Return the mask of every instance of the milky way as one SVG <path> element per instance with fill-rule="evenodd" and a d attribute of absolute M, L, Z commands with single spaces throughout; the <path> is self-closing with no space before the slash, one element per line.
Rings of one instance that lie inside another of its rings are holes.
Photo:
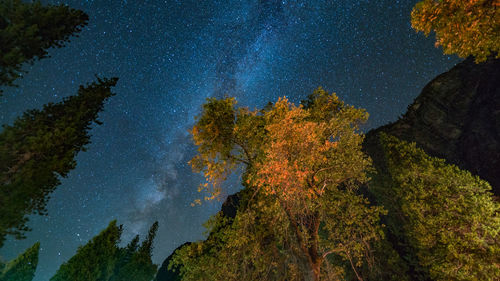
<path fill-rule="evenodd" d="M 30 224 L 33 230 L 24 241 L 8 240 L 0 254 L 9 260 L 36 241 L 41 241 L 40 261 L 35 281 L 48 280 L 62 263 L 74 254 L 78 245 L 82 245 L 106 226 L 113 219 L 124 225 L 124 244 L 136 234 L 144 235 L 150 225 L 157 219 L 160 225 L 154 252 L 154 262 L 159 263 L 183 242 L 203 238 L 202 222 L 219 209 L 221 202 L 206 203 L 196 208 L 189 204 L 201 196 L 196 190 L 203 177 L 192 173 L 187 163 L 195 151 L 188 132 L 206 97 L 235 96 L 241 106 L 259 107 L 284 95 L 296 103 L 319 86 L 336 93 L 348 103 L 367 109 L 371 116 L 366 130 L 397 119 L 429 80 L 458 62 L 456 57 L 443 56 L 440 50 L 433 47 L 433 40 L 411 30 L 409 19 L 411 8 L 417 1 L 404 0 L 284 1 L 111 1 L 60 1 L 89 13 L 90 25 L 64 48 L 49 51 L 52 57 L 25 67 L 29 71 L 20 82 L 20 88 L 7 89 L 0 103 L 0 123 L 9 124 L 27 108 L 40 108 L 44 103 L 60 101 L 62 97 L 76 93 L 78 85 L 93 81 L 95 75 L 121 78 L 113 91 L 118 94 L 109 100 L 99 118 L 105 124 L 92 129 L 92 144 L 77 157 L 78 165 L 55 191 L 48 205 L 49 217 L 32 216 Z M 226 194 L 234 192 L 239 188 L 237 177 L 227 184 Z"/>

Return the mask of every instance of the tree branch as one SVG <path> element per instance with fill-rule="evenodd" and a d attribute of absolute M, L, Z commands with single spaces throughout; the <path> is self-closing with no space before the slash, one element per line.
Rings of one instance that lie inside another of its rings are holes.
<path fill-rule="evenodd" d="M 233 155 L 230 155 L 229 157 L 235 160 L 243 163 L 247 165 L 250 165 L 250 162 L 244 159 L 242 159 Z"/>
<path fill-rule="evenodd" d="M 336 249 L 330 250 L 322 254 L 322 258 L 325 259 L 328 255 L 333 253 L 340 252 L 344 251 L 344 249 L 340 248 L 341 249 Z"/>
<path fill-rule="evenodd" d="M 360 276 L 356 270 L 354 265 L 352 261 L 352 259 L 349 253 L 348 252 L 347 250 L 346 252 L 345 252 L 350 262 L 351 266 L 351 267 L 355 273 L 357 278 L 359 281 L 363 281 L 363 280 Z"/>
<path fill-rule="evenodd" d="M 235 140 L 233 140 L 234 143 L 240 147 L 241 147 L 241 148 L 244 152 L 247 158 L 247 160 L 246 161 L 242 160 L 243 161 L 248 165 L 250 165 L 252 161 L 252 158 L 249 152 L 246 147 L 242 144 Z"/>

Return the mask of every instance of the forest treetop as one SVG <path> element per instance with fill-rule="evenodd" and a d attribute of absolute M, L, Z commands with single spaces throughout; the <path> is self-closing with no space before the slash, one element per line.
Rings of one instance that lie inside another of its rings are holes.
<path fill-rule="evenodd" d="M 88 22 L 88 15 L 80 10 L 73 9 L 65 5 L 42 5 L 40 1 L 35 1 L 31 3 L 18 0 L 2 0 L 0 6 L 0 87 L 5 86 L 15 86 L 14 81 L 18 78 L 22 76 L 22 64 L 29 63 L 48 57 L 48 48 L 59 47 L 63 47 L 65 43 L 69 42 L 69 38 L 77 35 Z"/>

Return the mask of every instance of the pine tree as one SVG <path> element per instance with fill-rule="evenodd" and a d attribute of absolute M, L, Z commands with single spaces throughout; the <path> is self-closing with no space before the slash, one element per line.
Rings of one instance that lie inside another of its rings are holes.
<path fill-rule="evenodd" d="M 126 281 L 130 280 L 139 281 L 151 281 L 154 277 L 158 268 L 151 260 L 152 255 L 153 243 L 158 227 L 158 222 L 155 222 L 149 230 L 147 238 L 143 242 L 140 247 L 129 256 L 124 256 L 125 258 L 115 269 L 115 275 L 109 281 Z M 135 245 L 138 240 L 134 239 L 131 243 Z M 134 247 L 127 247 L 126 250 L 132 249 Z"/>
<path fill-rule="evenodd" d="M 75 158 L 78 152 L 84 150 L 90 142 L 89 131 L 93 123 L 101 124 L 97 118 L 99 112 L 103 110 L 104 102 L 113 94 L 110 89 L 116 84 L 117 78 L 100 80 L 85 87 L 80 86 L 77 95 L 69 97 L 56 104 L 50 103 L 44 106 L 42 110 L 31 110 L 26 112 L 10 126 L 4 126 L 0 136 L 0 248 L 7 235 L 13 235 L 18 239 L 23 238 L 23 233 L 29 229 L 26 227 L 27 215 L 34 213 L 39 214 L 46 213 L 45 207 L 50 194 L 60 183 L 59 177 L 65 177 L 76 165 Z"/>
<path fill-rule="evenodd" d="M 153 223 L 153 224 L 149 229 L 147 238 L 145 239 L 141 245 L 138 250 L 142 255 L 151 257 L 152 256 L 153 244 L 159 225 L 157 221 Z"/>
<path fill-rule="evenodd" d="M 500 280 L 500 204 L 494 200 L 490 192 L 491 188 L 488 183 L 453 165 L 447 164 L 444 160 L 428 156 L 424 151 L 416 147 L 415 143 L 407 143 L 389 135 L 381 134 L 381 143 L 386 155 L 386 167 L 381 169 L 381 173 L 371 188 L 378 198 L 389 210 L 387 224 L 392 236 L 396 238 L 395 242 L 412 269 L 415 280 L 457 280 Z"/>
<path fill-rule="evenodd" d="M 137 250 L 139 245 L 139 235 L 136 235 L 129 243 L 125 248 L 118 248 L 115 266 L 113 274 L 110 279 L 110 281 L 116 281 L 120 280 L 119 276 L 121 276 L 121 272 L 124 267 L 131 261 L 132 257 Z"/>
<path fill-rule="evenodd" d="M 121 248 L 118 246 L 122 231 L 122 226 L 117 226 L 116 221 L 112 221 L 107 228 L 93 238 L 85 245 L 79 248 L 76 254 L 72 257 L 60 267 L 55 276 L 50 279 L 52 281 L 85 281 L 151 281 L 156 274 L 157 266 L 152 263 L 152 245 L 158 226 L 156 221 L 149 230 L 149 235 L 139 247 L 139 236 L 135 236 L 125 247 Z"/>
<path fill-rule="evenodd" d="M 24 252 L 15 259 L 7 263 L 3 269 L 4 270 L 0 270 L 0 281 L 31 281 L 34 277 L 38 262 L 39 251 L 40 247 L 40 243 L 37 242 L 31 247 Z"/>
<path fill-rule="evenodd" d="M 54 47 L 62 47 L 65 43 L 69 41 L 70 36 L 74 35 L 82 30 L 87 23 L 88 17 L 85 13 L 79 10 L 72 9 L 64 5 L 50 5 L 44 6 L 38 1 L 31 2 L 26 2 L 19 0 L 2 0 L 0 3 L 0 86 L 14 86 L 14 80 L 22 76 L 22 64 L 29 63 L 47 57 L 47 49 Z"/>
<path fill-rule="evenodd" d="M 85 245 L 79 248 L 76 254 L 61 266 L 54 276 L 49 280 L 54 281 L 107 281 L 112 275 L 116 264 L 116 260 L 118 252 L 118 245 L 122 231 L 122 226 L 116 225 L 116 221 L 112 221 L 107 228 L 100 233 Z"/>

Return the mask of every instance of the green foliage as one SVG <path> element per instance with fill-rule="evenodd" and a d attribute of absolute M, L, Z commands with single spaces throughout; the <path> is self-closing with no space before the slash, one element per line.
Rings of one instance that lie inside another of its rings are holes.
<path fill-rule="evenodd" d="M 305 279 L 304 273 L 309 269 L 302 260 L 302 249 L 292 226 L 289 222 L 287 215 L 277 200 L 261 193 L 255 194 L 251 188 L 244 188 L 241 200 L 241 206 L 234 219 L 228 218 L 219 213 L 207 222 L 206 226 L 210 234 L 206 241 L 199 241 L 183 247 L 175 252 L 170 268 L 180 267 L 179 274 L 184 281 L 205 280 L 278 280 L 297 281 Z M 351 257 L 359 274 L 369 280 L 405 280 L 405 276 L 400 274 L 405 272 L 404 265 L 399 261 L 397 253 L 391 252 L 390 246 L 381 244 L 384 240 L 372 242 L 369 248 L 363 243 L 371 236 L 380 234 L 376 223 L 372 224 L 370 220 L 378 221 L 378 217 L 370 213 L 374 210 L 366 207 L 366 199 L 351 193 L 342 198 L 336 198 L 329 210 L 330 215 L 325 218 L 319 237 L 320 245 L 319 249 L 324 253 L 334 245 L 344 244 L 349 251 L 338 251 L 327 255 L 328 260 L 321 265 L 321 280 L 358 280 L 349 261 Z M 376 256 L 370 252 L 377 249 Z"/>
<path fill-rule="evenodd" d="M 225 180 L 227 176 L 235 166 L 236 161 L 233 157 L 231 151 L 233 148 L 233 132 L 236 113 L 234 109 L 236 102 L 233 98 L 219 100 L 212 98 L 207 100 L 207 103 L 203 105 L 203 110 L 201 115 L 197 117 L 197 126 L 193 127 L 192 132 L 194 142 L 198 147 L 199 154 L 190 161 L 194 171 L 199 172 L 203 172 L 211 186 L 207 184 L 199 187 L 205 189 L 212 195 L 217 196 L 220 192 L 219 186 L 221 182 Z"/>
<path fill-rule="evenodd" d="M 430 157 L 415 146 L 386 135 L 382 135 L 379 150 L 385 153 L 385 159 L 377 159 L 377 173 L 370 169 L 370 162 L 359 150 L 363 138 L 354 131 L 363 120 L 364 113 L 344 104 L 334 95 L 318 90 L 304 102 L 304 107 L 296 107 L 283 100 L 260 111 L 250 111 L 244 108 L 236 109 L 234 99 L 210 100 L 198 120 L 205 120 L 196 124 L 192 132 L 200 152 L 191 163 L 196 171 L 202 171 L 209 182 L 219 184 L 240 164 L 247 165 L 242 178 L 245 188 L 241 194 L 240 205 L 235 218 L 228 218 L 220 213 L 206 223 L 209 234 L 207 240 L 184 246 L 175 252 L 169 267 L 178 269 L 182 280 L 449 280 L 498 280 L 500 276 L 500 231 L 499 204 L 493 200 L 486 182 L 439 159 Z M 374 179 L 365 191 L 389 211 L 382 221 L 388 226 L 383 234 L 379 222 L 379 216 L 386 213 L 381 207 L 371 206 L 366 198 L 359 194 L 358 186 L 367 182 L 367 170 Z"/>
<path fill-rule="evenodd" d="M 138 281 L 151 281 L 155 276 L 157 269 L 157 265 L 154 265 L 151 260 L 153 246 L 153 242 L 158 228 L 158 222 L 155 222 L 150 229 L 148 235 L 139 248 L 137 247 L 138 239 L 137 235 L 125 249 L 120 249 L 121 253 L 120 253 L 114 275 L 108 280 L 113 281 L 127 281 L 131 280 Z"/>
<path fill-rule="evenodd" d="M 0 281 L 31 281 L 33 278 L 37 267 L 40 245 L 38 242 L 24 252 L 15 259 L 7 263 L 4 268 L 0 268 Z"/>
<path fill-rule="evenodd" d="M 293 238 L 293 234 L 287 233 L 286 216 L 276 202 L 258 193 L 252 198 L 253 193 L 247 188 L 241 192 L 241 203 L 245 206 L 240 208 L 234 220 L 226 217 L 220 213 L 210 219 L 206 224 L 210 235 L 207 240 L 187 245 L 176 251 L 169 267 L 180 265 L 180 274 L 183 280 L 294 280 L 300 280 L 293 257 L 290 253 L 293 244 L 285 241 Z"/>
<path fill-rule="evenodd" d="M 65 43 L 69 41 L 69 37 L 79 32 L 87 23 L 88 17 L 84 12 L 70 8 L 64 5 L 50 5 L 44 6 L 38 1 L 30 2 L 26 2 L 19 0 L 0 0 L 0 86 L 13 86 L 15 79 L 21 77 L 23 63 L 29 63 L 47 57 L 47 49 L 54 47 L 63 47 Z"/>
<path fill-rule="evenodd" d="M 372 251 L 370 258 L 365 265 L 361 268 L 362 276 L 364 276 L 366 280 L 371 280 L 376 281 L 380 280 L 389 281 L 408 281 L 413 280 L 408 273 L 409 269 L 408 266 L 395 249 L 394 249 L 392 244 L 388 240 L 386 236 L 385 239 L 378 240 L 373 243 L 370 250 Z M 355 279 L 352 273 L 350 278 L 345 278 L 348 280 L 353 280 Z"/>
<path fill-rule="evenodd" d="M 119 242 L 122 231 L 122 227 L 117 225 L 116 221 L 112 221 L 109 226 L 85 245 L 78 248 L 76 255 L 69 259 L 67 262 L 63 263 L 56 273 L 50 280 L 53 281 L 107 281 L 111 276 L 115 267 L 117 251 L 118 249 L 117 245 Z"/>
<path fill-rule="evenodd" d="M 122 268 L 124 268 L 127 264 L 131 262 L 132 257 L 137 250 L 138 249 L 139 241 L 139 235 L 136 235 L 129 243 L 125 248 L 119 248 L 117 252 L 117 259 L 113 274 L 110 280 L 115 281 L 120 280 L 122 279 L 121 274 Z"/>
<path fill-rule="evenodd" d="M 301 250 L 298 246 L 298 242 L 294 233 L 287 221 L 287 217 L 277 201 L 261 195 L 255 195 L 248 189 L 244 189 L 245 194 L 242 202 L 245 206 L 244 210 L 240 209 L 236 218 L 232 220 L 219 214 L 211 219 L 207 224 L 210 234 L 206 241 L 200 241 L 184 247 L 176 252 L 171 267 L 180 266 L 180 274 L 184 280 L 304 280 L 304 267 L 297 258 Z M 396 258 L 397 254 L 388 251 L 384 247 L 382 254 L 389 253 L 384 256 L 376 257 L 368 255 L 370 264 L 364 263 L 360 275 L 374 278 L 369 280 L 392 280 L 405 280 L 403 275 L 397 275 L 405 269 L 399 270 L 396 266 L 402 266 Z M 355 274 L 352 270 L 345 253 L 340 252 L 336 255 L 329 255 L 329 260 L 322 265 L 321 278 L 325 280 L 356 280 Z M 323 231 L 321 241 L 325 242 L 334 241 L 346 241 L 354 244 L 359 240 L 346 238 L 350 233 L 359 234 L 357 220 L 349 217 L 357 209 L 366 210 L 365 206 L 361 206 L 344 201 L 338 205 L 348 206 L 353 211 L 345 213 L 345 224 L 355 221 L 351 226 L 339 226 L 335 231 L 342 234 L 339 238 L 323 237 L 329 234 L 333 236 L 332 232 Z M 374 243 L 373 247 L 378 250 L 380 241 Z M 361 230 L 370 234 L 370 226 Z"/>
<path fill-rule="evenodd" d="M 158 228 L 158 223 L 156 222 L 151 226 L 148 236 L 139 247 L 139 236 L 136 236 L 126 247 L 122 248 L 118 247 L 122 231 L 122 226 L 117 226 L 116 221 L 112 221 L 109 226 L 85 245 L 77 250 L 76 254 L 60 267 L 55 276 L 50 279 L 52 281 L 76 281 L 80 280 L 85 281 L 152 281 L 157 271 L 157 265 L 153 264 L 151 259 L 154 239 Z"/>
<path fill-rule="evenodd" d="M 329 280 L 340 280 L 344 274 L 362 277 L 359 272 L 370 255 L 370 244 L 380 239 L 383 234 L 379 222 L 379 216 L 384 213 L 382 207 L 370 206 L 367 200 L 357 192 L 358 186 L 367 180 L 366 171 L 370 169 L 370 159 L 360 151 L 363 136 L 357 133 L 360 124 L 367 119 L 366 111 L 345 104 L 334 94 L 318 89 L 309 98 L 305 106 L 296 106 L 283 99 L 259 111 L 251 111 L 246 108 L 236 108 L 234 99 L 208 100 L 192 131 L 193 137 L 199 153 L 191 162 L 194 170 L 204 173 L 207 183 L 200 188 L 209 192 L 208 200 L 220 194 L 219 186 L 239 164 L 247 165 L 242 180 L 249 193 L 245 208 L 238 210 L 237 216 L 230 221 L 220 216 L 213 218 L 209 224 L 211 235 L 207 241 L 195 243 L 180 249 L 175 256 L 172 265 L 181 265 L 182 280 L 318 280 L 322 278 Z"/>
<path fill-rule="evenodd" d="M 424 281 L 428 276 L 433 280 L 498 280 L 500 276 L 500 205 L 493 200 L 488 183 L 455 166 L 446 164 L 444 160 L 431 157 L 425 154 L 423 150 L 417 148 L 414 143 L 410 144 L 382 133 L 381 141 L 386 153 L 387 174 L 380 178 L 374 190 L 380 200 L 389 210 L 388 228 L 397 239 L 399 246 L 406 255 L 406 259 L 413 272 L 414 278 Z"/>
<path fill-rule="evenodd" d="M 139 248 L 138 252 L 142 255 L 146 256 L 147 257 L 151 257 L 153 248 L 153 242 L 159 225 L 157 221 L 156 221 L 149 229 L 147 238 L 145 239 Z"/>
<path fill-rule="evenodd" d="M 16 120 L 12 126 L 4 126 L 0 136 L 0 248 L 6 235 L 13 235 L 18 239 L 23 238 L 23 232 L 29 230 L 26 226 L 27 216 L 32 213 L 44 214 L 46 204 L 50 194 L 60 182 L 58 177 L 65 177 L 76 165 L 75 158 L 78 152 L 84 149 L 90 142 L 89 131 L 93 123 L 101 124 L 97 119 L 99 112 L 103 110 L 104 102 L 113 94 L 110 89 L 116 84 L 117 79 L 101 79 L 85 87 L 80 86 L 77 95 L 66 98 L 62 102 L 54 104 L 50 103 L 44 106 L 42 110 L 29 110 L 21 117 Z"/>
<path fill-rule="evenodd" d="M 443 50 L 445 54 L 456 54 L 461 57 L 465 58 L 471 55 L 475 57 L 477 62 L 485 61 L 489 55 L 495 55 L 498 59 L 500 56 L 500 11 L 498 1 L 490 0 L 423 0 L 416 4 L 411 14 L 411 21 L 412 25 L 415 30 L 424 32 L 427 37 L 434 30 L 436 37 L 436 46 L 442 46 Z"/>
<path fill-rule="evenodd" d="M 113 276 L 108 280 L 113 281 L 127 281 L 131 280 L 138 281 L 152 281 L 157 271 L 157 265 L 154 265 L 151 261 L 151 256 L 142 255 L 141 253 L 134 253 L 131 257 L 129 261 L 118 269 L 116 275 Z"/>

